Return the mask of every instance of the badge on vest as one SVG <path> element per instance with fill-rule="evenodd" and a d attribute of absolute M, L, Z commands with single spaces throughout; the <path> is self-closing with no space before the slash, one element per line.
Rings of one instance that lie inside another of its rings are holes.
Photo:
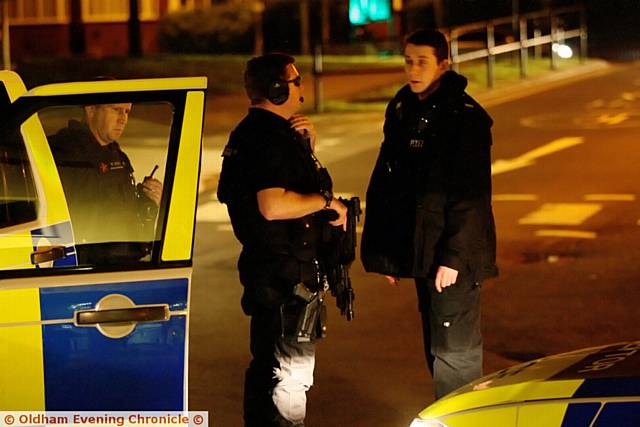
<path fill-rule="evenodd" d="M 101 161 L 98 167 L 100 172 L 104 174 L 110 171 L 122 169 L 124 169 L 126 165 L 123 161 L 112 161 L 108 163 L 102 162 Z"/>
<path fill-rule="evenodd" d="M 110 164 L 110 170 L 114 170 L 125 169 L 126 165 L 123 161 L 111 161 Z"/>

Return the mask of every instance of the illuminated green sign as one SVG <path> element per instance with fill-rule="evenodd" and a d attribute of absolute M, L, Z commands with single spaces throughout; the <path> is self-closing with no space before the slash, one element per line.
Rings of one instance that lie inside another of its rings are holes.
<path fill-rule="evenodd" d="M 379 21 L 389 20 L 391 17 L 391 0 L 350 0 L 349 5 L 349 16 L 351 24 L 359 25 Z"/>

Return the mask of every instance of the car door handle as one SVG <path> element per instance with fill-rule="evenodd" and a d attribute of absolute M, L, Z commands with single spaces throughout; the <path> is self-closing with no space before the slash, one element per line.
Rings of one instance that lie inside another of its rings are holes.
<path fill-rule="evenodd" d="M 38 264 L 57 260 L 65 257 L 65 246 L 41 246 L 43 247 L 38 247 L 35 251 L 31 253 L 31 263 L 35 265 Z"/>
<path fill-rule="evenodd" d="M 153 322 L 169 320 L 169 310 L 167 305 L 158 305 L 156 306 L 148 306 L 128 308 L 100 310 L 81 311 L 75 313 L 75 323 L 79 326 L 85 326 L 101 324 L 126 323 Z"/>

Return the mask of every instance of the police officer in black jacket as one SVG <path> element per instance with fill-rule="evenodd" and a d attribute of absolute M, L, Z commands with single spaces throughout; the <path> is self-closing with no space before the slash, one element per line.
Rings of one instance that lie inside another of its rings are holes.
<path fill-rule="evenodd" d="M 244 291 L 241 303 L 244 312 L 251 316 L 250 347 L 253 358 L 245 376 L 244 417 L 246 426 L 303 426 L 306 408 L 306 392 L 312 384 L 315 350 L 313 340 L 301 340 L 294 336 L 298 312 L 304 301 L 293 293 L 301 288 L 314 293 L 322 284 L 318 283 L 319 273 L 316 251 L 321 224 L 320 211 L 335 211 L 331 225 L 344 228 L 346 224 L 346 207 L 333 197 L 330 180 L 314 156 L 315 130 L 308 118 L 294 114 L 301 108 L 303 87 L 292 57 L 281 54 L 269 54 L 249 60 L 245 73 L 245 87 L 252 104 L 248 114 L 231 134 L 225 151 L 218 191 L 218 199 L 227 205 L 234 232 L 243 247 L 238 263 L 239 274 Z"/>
<path fill-rule="evenodd" d="M 482 341 L 480 329 L 480 282 L 497 274 L 495 229 L 491 204 L 491 163 L 490 156 L 492 120 L 482 107 L 465 92 L 466 78 L 448 69 L 448 43 L 440 32 L 428 30 L 419 30 L 407 37 L 405 47 L 405 70 L 408 82 L 389 103 L 386 111 L 383 143 L 367 190 L 367 206 L 362 242 L 362 260 L 366 270 L 383 274 L 391 284 L 396 284 L 401 277 L 415 278 L 428 367 L 434 377 L 435 397 L 439 398 L 482 375 Z"/>
<path fill-rule="evenodd" d="M 104 264 L 135 262 L 149 252 L 148 242 L 154 239 L 153 230 L 162 194 L 163 186 L 159 180 L 146 176 L 142 183 L 136 184 L 133 174 L 134 169 L 129 158 L 117 142 L 125 130 L 132 107 L 131 103 L 84 105 L 84 121 L 70 120 L 67 127 L 48 137 L 65 192 L 68 203 L 76 241 L 76 247 L 79 263 Z"/>

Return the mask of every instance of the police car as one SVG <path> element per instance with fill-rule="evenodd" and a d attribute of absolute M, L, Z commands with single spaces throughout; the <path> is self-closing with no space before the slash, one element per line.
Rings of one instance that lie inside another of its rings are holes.
<path fill-rule="evenodd" d="M 640 341 L 632 341 L 574 351 L 543 358 L 508 368 L 480 379 L 461 388 L 439 400 L 421 412 L 410 427 L 469 427 L 473 426 L 518 427 L 532 426 L 555 427 L 607 427 L 640 426 Z"/>
<path fill-rule="evenodd" d="M 186 410 L 190 285 L 206 81 L 204 77 L 80 82 L 52 84 L 27 90 L 18 74 L 0 70 L 0 410 Z M 148 228 L 147 237 L 129 242 L 108 238 L 118 234 L 106 220 L 101 226 L 105 236 L 93 241 L 81 240 L 69 209 L 70 190 L 62 185 L 60 170 L 49 144 L 50 136 L 73 120 L 81 122 L 86 105 L 108 105 L 129 102 L 132 106 L 122 137 L 118 142 L 133 164 L 135 181 L 140 182 L 156 168 L 155 177 L 163 184 L 160 204 Z M 83 246 L 92 247 L 100 257 L 81 260 L 78 256 Z M 133 246 L 147 250 L 130 256 L 121 249 Z"/>

